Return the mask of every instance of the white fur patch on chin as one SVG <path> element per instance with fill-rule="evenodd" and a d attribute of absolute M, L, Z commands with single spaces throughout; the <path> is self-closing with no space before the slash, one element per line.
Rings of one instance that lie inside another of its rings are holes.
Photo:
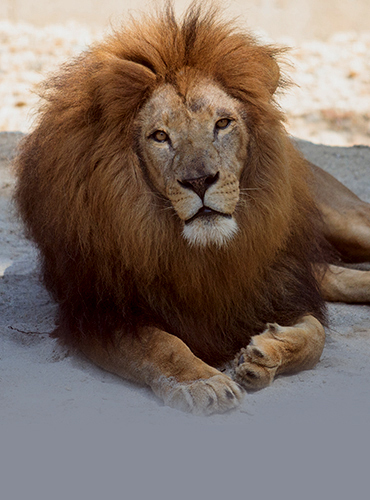
<path fill-rule="evenodd" d="M 200 217 L 185 225 L 183 229 L 183 236 L 191 246 L 192 245 L 204 247 L 213 244 L 219 247 L 224 246 L 227 242 L 231 240 L 238 230 L 238 226 L 234 218 L 228 218 L 217 215 L 218 216 L 206 217 Z"/>

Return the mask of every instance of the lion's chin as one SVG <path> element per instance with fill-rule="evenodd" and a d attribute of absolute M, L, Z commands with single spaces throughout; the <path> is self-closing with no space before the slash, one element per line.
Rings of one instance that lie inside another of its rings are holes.
<path fill-rule="evenodd" d="M 215 214 L 216 215 L 198 217 L 193 220 L 189 221 L 184 225 L 183 232 L 184 237 L 190 245 L 203 247 L 211 245 L 215 245 L 221 247 L 225 245 L 234 237 L 238 230 L 238 224 L 232 216 L 227 216 Z"/>

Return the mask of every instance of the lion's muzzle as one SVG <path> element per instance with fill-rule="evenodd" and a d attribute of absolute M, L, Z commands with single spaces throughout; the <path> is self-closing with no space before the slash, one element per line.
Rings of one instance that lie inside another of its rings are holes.
<path fill-rule="evenodd" d="M 207 206 L 204 202 L 205 195 L 207 190 L 219 180 L 219 171 L 215 175 L 206 175 L 195 178 L 188 179 L 178 180 L 178 182 L 181 186 L 194 192 L 198 195 L 201 200 L 203 205 L 199 209 L 196 213 L 185 220 L 186 224 L 190 223 L 197 218 L 202 217 L 211 217 L 217 215 L 223 216 L 231 218 L 231 215 Z"/>
<path fill-rule="evenodd" d="M 239 199 L 239 183 L 237 177 L 230 172 L 220 170 L 214 174 L 203 175 L 198 177 L 178 180 L 167 187 L 167 194 L 177 214 L 184 224 L 183 235 L 190 244 L 200 246 L 206 246 L 210 244 L 222 246 L 234 236 L 238 230 L 238 226 L 234 216 L 235 209 Z"/>
<path fill-rule="evenodd" d="M 185 221 L 185 224 L 188 224 L 192 222 L 196 219 L 200 217 L 206 217 L 221 216 L 226 218 L 231 219 L 231 214 L 228 214 L 214 210 L 205 206 L 202 206 L 196 214 Z"/>
<path fill-rule="evenodd" d="M 203 202 L 205 194 L 209 187 L 216 183 L 219 178 L 219 171 L 214 175 L 207 175 L 195 178 L 189 179 L 178 180 L 179 184 L 185 188 L 190 189 L 196 193 L 201 199 Z"/>

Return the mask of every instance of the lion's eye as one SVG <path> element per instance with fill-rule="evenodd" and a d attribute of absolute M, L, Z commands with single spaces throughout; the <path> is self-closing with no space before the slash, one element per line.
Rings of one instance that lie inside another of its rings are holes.
<path fill-rule="evenodd" d="M 231 122 L 231 120 L 227 118 L 223 118 L 223 119 L 218 120 L 215 125 L 217 129 L 226 129 L 229 125 Z"/>
<path fill-rule="evenodd" d="M 168 136 L 165 132 L 161 130 L 157 130 L 150 136 L 157 142 L 163 143 L 164 142 L 168 141 L 169 137 Z"/>

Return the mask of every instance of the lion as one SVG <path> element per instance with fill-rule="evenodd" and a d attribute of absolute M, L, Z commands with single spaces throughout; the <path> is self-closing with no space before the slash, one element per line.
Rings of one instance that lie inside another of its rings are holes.
<path fill-rule="evenodd" d="M 16 164 L 18 178 L 15 200 L 29 236 L 39 248 L 43 282 L 59 306 L 56 334 L 80 350 L 97 365 L 136 383 L 148 385 L 166 405 L 196 414 L 220 413 L 238 407 L 245 391 L 267 387 L 277 375 L 313 368 L 319 360 L 325 344 L 325 300 L 366 301 L 370 299 L 369 272 L 335 267 L 337 252 L 361 260 L 370 257 L 370 207 L 317 166 L 310 166 L 294 146 L 285 129 L 283 113 L 275 103 L 274 94 L 283 83 L 278 64 L 280 48 L 259 44 L 251 35 L 222 20 L 217 10 L 193 4 L 179 21 L 170 4 L 158 14 L 137 19 L 81 55 L 45 84 L 39 119 L 33 132 L 23 141 Z M 232 377 L 217 369 L 229 361 L 233 365 Z"/>

